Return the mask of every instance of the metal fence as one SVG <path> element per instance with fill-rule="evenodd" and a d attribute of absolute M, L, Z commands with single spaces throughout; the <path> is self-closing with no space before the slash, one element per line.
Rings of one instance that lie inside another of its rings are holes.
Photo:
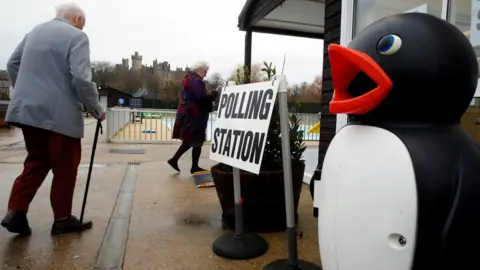
<path fill-rule="evenodd" d="M 177 142 L 180 140 L 172 139 L 172 131 L 176 116 L 176 110 L 133 109 L 127 108 L 111 108 L 107 110 L 107 142 L 132 143 L 168 143 Z M 297 114 L 301 121 L 300 129 L 304 131 L 304 141 L 319 141 L 319 134 L 307 134 L 308 130 L 320 121 L 320 114 Z M 210 141 L 216 117 L 216 112 L 210 114 L 207 129 L 207 141 Z"/>
<path fill-rule="evenodd" d="M 106 125 L 107 140 L 109 140 L 113 138 L 118 134 L 123 132 L 125 127 L 127 127 L 131 121 L 131 115 L 130 111 L 119 109 L 121 110 L 112 109 L 108 109 L 107 112 L 107 120 L 108 118 Z"/>

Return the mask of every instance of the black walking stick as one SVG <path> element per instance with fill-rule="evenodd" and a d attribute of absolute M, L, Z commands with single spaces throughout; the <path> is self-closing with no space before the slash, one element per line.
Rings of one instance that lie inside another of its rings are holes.
<path fill-rule="evenodd" d="M 94 139 L 93 143 L 91 156 L 88 174 L 87 179 L 84 196 L 81 212 L 80 218 L 80 222 L 82 225 L 83 221 L 84 215 L 87 198 L 88 194 L 89 186 L 90 183 L 94 160 L 96 147 L 98 139 L 99 133 L 103 135 L 103 131 L 101 122 L 100 119 L 97 123 Z"/>

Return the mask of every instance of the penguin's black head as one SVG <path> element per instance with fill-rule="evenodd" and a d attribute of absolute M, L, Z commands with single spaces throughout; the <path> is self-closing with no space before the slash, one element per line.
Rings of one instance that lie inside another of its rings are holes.
<path fill-rule="evenodd" d="M 452 24 L 428 14 L 418 13 L 406 13 L 391 16 L 373 23 L 362 31 L 353 39 L 348 48 L 333 44 L 328 47 L 334 86 L 334 96 L 330 104 L 330 113 L 346 113 L 361 121 L 371 122 L 440 123 L 457 123 L 473 98 L 477 84 L 478 70 L 476 55 L 467 37 Z"/>

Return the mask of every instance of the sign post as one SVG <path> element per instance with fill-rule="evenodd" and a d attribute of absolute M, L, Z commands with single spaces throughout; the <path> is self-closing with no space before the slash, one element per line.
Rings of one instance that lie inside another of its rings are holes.
<path fill-rule="evenodd" d="M 233 180 L 235 211 L 235 232 L 228 233 L 216 239 L 211 249 L 219 256 L 231 259 L 248 259 L 258 257 L 266 253 L 268 249 L 268 243 L 259 235 L 244 232 L 242 199 L 241 194 L 240 169 L 259 174 L 270 121 L 278 88 L 278 83 L 267 82 L 235 86 L 235 82 L 228 82 L 220 98 L 219 108 L 217 112 L 216 125 L 213 131 L 210 158 L 233 167 Z"/>
<path fill-rule="evenodd" d="M 320 267 L 309 262 L 298 259 L 297 240 L 297 236 L 294 211 L 293 188 L 292 180 L 291 159 L 289 125 L 289 116 L 287 96 L 287 83 L 285 75 L 277 75 L 276 77 L 280 82 L 278 92 L 280 123 L 281 132 L 282 152 L 284 179 L 285 200 L 287 228 L 288 244 L 288 259 L 283 259 L 272 262 L 264 267 L 263 270 L 321 270 Z"/>

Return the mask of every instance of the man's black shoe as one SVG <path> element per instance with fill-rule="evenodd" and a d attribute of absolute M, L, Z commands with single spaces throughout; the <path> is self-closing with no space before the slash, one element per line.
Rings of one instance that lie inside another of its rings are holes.
<path fill-rule="evenodd" d="M 92 221 L 85 221 L 82 223 L 80 223 L 79 219 L 72 215 L 68 218 L 64 220 L 56 221 L 53 224 L 51 231 L 51 235 L 56 235 L 72 233 L 77 232 L 81 232 L 88 229 L 92 228 L 93 224 Z"/>
<path fill-rule="evenodd" d="M 1 225 L 7 229 L 8 231 L 12 233 L 16 233 L 22 236 L 27 236 L 31 235 L 32 232 L 28 222 L 27 216 L 27 212 L 23 211 L 11 210 L 9 210 L 6 215 L 1 222 Z"/>

